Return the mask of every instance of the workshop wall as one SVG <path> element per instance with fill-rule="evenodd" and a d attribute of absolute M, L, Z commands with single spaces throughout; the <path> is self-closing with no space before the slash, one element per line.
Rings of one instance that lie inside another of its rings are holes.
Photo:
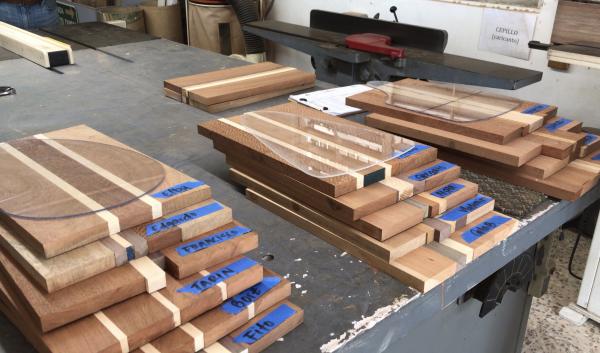
<path fill-rule="evenodd" d="M 314 8 L 339 12 L 352 11 L 366 13 L 371 17 L 377 12 L 381 13 L 381 19 L 392 20 L 393 16 L 389 11 L 390 6 L 394 5 L 398 7 L 397 14 L 400 22 L 444 29 L 448 31 L 449 39 L 446 52 L 545 72 L 541 82 L 517 91 L 504 91 L 500 93 L 512 95 L 529 100 L 557 105 L 560 115 L 583 121 L 586 126 L 600 127 L 598 95 L 600 86 L 600 71 L 572 65 L 568 71 L 556 71 L 547 67 L 546 52 L 533 50 L 529 61 L 516 59 L 478 50 L 478 46 L 483 7 L 464 5 L 451 2 L 428 0 L 308 0 L 302 1 L 288 0 L 277 0 L 269 19 L 279 20 L 308 26 L 310 10 Z M 546 43 L 550 40 L 558 0 L 544 0 L 538 15 L 534 39 Z M 310 64 L 308 56 L 288 48 L 277 48 L 277 62 L 309 70 Z"/>

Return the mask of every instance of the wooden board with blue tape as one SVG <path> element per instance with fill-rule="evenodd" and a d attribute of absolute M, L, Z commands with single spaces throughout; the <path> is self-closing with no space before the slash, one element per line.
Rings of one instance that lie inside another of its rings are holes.
<path fill-rule="evenodd" d="M 92 352 L 127 352 L 136 349 L 200 315 L 218 306 L 228 299 L 263 281 L 263 268 L 256 262 L 244 257 L 239 257 L 209 269 L 205 274 L 199 274 L 185 280 L 179 281 L 167 275 L 166 280 L 166 288 L 151 294 L 141 294 L 89 316 L 44 334 L 29 325 L 28 331 L 36 335 L 45 347 L 44 351 L 59 353 Z M 17 297 L 6 284 L 5 276 L 1 276 L 3 297 L 10 296 L 14 305 L 20 306 L 12 309 L 21 315 L 21 320 L 27 321 L 28 314 L 17 301 Z"/>
<path fill-rule="evenodd" d="M 164 353 L 181 353 L 186 352 L 193 353 L 211 346 L 230 333 L 246 324 L 255 317 L 288 298 L 291 294 L 291 285 L 289 281 L 271 271 L 264 269 L 263 281 L 251 287 L 237 295 L 227 300 L 224 304 L 205 313 L 200 316 L 141 347 L 135 353 L 157 352 Z"/>
<path fill-rule="evenodd" d="M 0 172 L 3 177 L 3 190 L 1 219 L 15 234 L 19 239 L 37 253 L 47 258 L 56 256 L 142 223 L 147 222 L 204 200 L 210 197 L 210 187 L 193 179 L 86 126 L 82 125 L 0 144 L 0 156 L 3 160 L 0 164 L 6 166 Z M 45 193 L 32 193 L 30 188 L 43 188 Z"/>
<path fill-rule="evenodd" d="M 248 131 L 248 127 L 242 124 L 242 116 L 205 122 L 199 125 L 199 133 L 211 139 L 215 148 L 229 155 L 235 155 L 238 159 L 250 160 L 297 180 L 329 196 L 336 197 L 358 190 L 415 167 L 415 160 L 420 160 L 423 155 L 435 152 L 426 148 L 422 151 L 414 146 L 414 142 L 405 139 L 407 150 L 394 158 L 374 164 L 368 163 L 362 169 L 362 164 L 355 169 L 352 168 L 365 158 L 365 153 L 358 150 L 353 140 L 360 141 L 359 137 L 341 141 L 330 136 L 332 140 L 324 144 L 320 142 L 328 139 L 326 134 L 320 135 L 314 132 L 303 132 L 300 136 L 308 141 L 316 141 L 323 151 L 328 149 L 323 146 L 333 146 L 340 151 L 336 154 L 341 160 L 332 161 L 314 152 L 309 153 L 293 146 L 284 138 L 279 139 L 274 136 L 263 136 L 263 132 Z M 363 125 L 339 119 L 296 103 L 287 103 L 258 112 L 277 112 L 293 114 L 348 126 L 349 130 L 371 131 L 375 134 L 381 134 L 375 130 L 370 130 Z M 291 157 L 295 160 L 301 160 L 323 170 L 333 170 L 332 176 L 318 177 L 311 175 L 296 167 L 290 161 Z M 268 113 L 261 113 L 261 125 L 271 124 L 275 126 L 278 122 L 269 119 Z M 278 150 L 285 152 L 286 158 L 275 152 L 271 146 L 276 146 Z M 285 136 L 298 132 L 285 130 Z M 339 176 L 334 170 L 341 170 Z M 268 139 L 269 145 L 264 144 Z M 374 159 L 370 156 L 367 160 Z"/>

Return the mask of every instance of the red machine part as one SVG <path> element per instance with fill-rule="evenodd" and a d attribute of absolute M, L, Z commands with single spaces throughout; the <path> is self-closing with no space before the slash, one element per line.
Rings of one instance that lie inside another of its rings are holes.
<path fill-rule="evenodd" d="M 389 56 L 394 59 L 403 58 L 405 57 L 405 48 L 391 46 L 391 39 L 389 36 L 372 33 L 364 33 L 362 34 L 356 34 L 350 35 L 345 38 L 345 42 L 348 48 L 354 49 L 367 52 L 380 54 Z"/>

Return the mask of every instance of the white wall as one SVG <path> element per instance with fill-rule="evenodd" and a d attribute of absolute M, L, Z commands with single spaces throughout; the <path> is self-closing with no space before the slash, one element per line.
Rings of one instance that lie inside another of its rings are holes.
<path fill-rule="evenodd" d="M 568 72 L 553 70 L 547 67 L 546 52 L 533 50 L 529 61 L 521 60 L 477 50 L 483 7 L 431 0 L 277 0 L 269 18 L 308 26 L 310 9 L 319 9 L 340 12 L 352 11 L 366 13 L 371 17 L 379 11 L 382 19 L 392 20 L 393 16 L 388 10 L 393 4 L 399 8 L 397 12 L 400 22 L 443 29 L 447 31 L 449 39 L 446 52 L 540 71 L 544 73 L 542 82 L 514 91 L 502 91 L 503 94 L 514 95 L 526 100 L 557 105 L 560 115 L 584 121 L 587 126 L 600 127 L 600 71 L 572 65 Z M 546 43 L 550 41 L 551 33 L 558 0 L 544 0 L 538 15 L 534 39 Z M 308 56 L 288 48 L 279 48 L 277 52 L 277 62 L 305 69 L 311 69 Z"/>

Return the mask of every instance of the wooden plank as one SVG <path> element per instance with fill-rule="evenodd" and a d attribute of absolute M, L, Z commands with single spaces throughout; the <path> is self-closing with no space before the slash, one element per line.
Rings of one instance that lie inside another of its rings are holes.
<path fill-rule="evenodd" d="M 7 279 L 7 284 L 13 287 L 16 293 L 24 299 L 24 305 L 37 329 L 42 332 L 47 332 L 70 323 L 147 291 L 147 281 L 143 273 L 139 271 L 131 264 L 109 270 L 91 278 L 51 294 L 46 293 L 35 285 L 18 265 L 6 254 L 4 250 L 0 250 L 0 262 L 4 273 Z M 163 278 L 155 278 L 161 282 L 164 288 L 166 278 L 164 272 L 150 261 L 148 260 L 156 269 L 157 275 Z"/>
<path fill-rule="evenodd" d="M 102 211 L 103 218 L 98 212 L 79 216 L 59 219 L 35 219 L 9 216 L 5 214 L 1 215 L 2 221 L 23 241 L 35 251 L 47 257 L 52 257 L 93 242 L 124 229 L 149 221 L 204 200 L 210 197 L 210 188 L 201 181 L 195 181 L 190 177 L 171 168 L 161 164 L 164 170 L 164 178 L 152 194 L 106 211 Z M 50 139 L 79 140 L 90 141 L 128 148 L 114 140 L 86 126 L 81 125 L 45 134 Z M 83 205 L 52 183 L 40 177 L 35 182 L 46 191 L 40 197 L 51 203 L 57 200 L 65 200 L 65 206 L 73 210 L 84 210 Z M 110 171 L 113 177 L 119 177 L 126 172 L 119 165 L 119 161 L 109 160 L 105 156 L 80 149 L 74 152 L 104 170 Z M 4 170 L 8 176 L 18 175 L 19 171 L 26 173 L 20 175 L 32 175 L 24 164 L 12 163 L 10 171 Z M 107 195 L 100 192 L 93 195 L 99 197 Z M 120 186 L 112 184 L 112 188 L 118 190 Z M 67 155 L 69 163 L 76 162 Z M 193 187 L 184 187 L 193 183 Z M 172 192 L 178 189 L 182 192 Z M 64 171 L 67 176 L 69 171 Z"/>
<path fill-rule="evenodd" d="M 597 20 L 600 15 L 600 5 L 593 3 L 585 3 L 570 1 L 559 1 L 555 19 L 551 42 L 556 43 L 565 44 L 582 41 L 587 42 L 600 42 L 599 25 Z"/>
<path fill-rule="evenodd" d="M 211 283 L 209 288 L 197 294 L 178 291 L 190 289 L 190 283 L 198 283 L 206 276 L 199 274 L 180 282 L 167 275 L 167 288 L 153 294 L 142 294 L 85 318 L 52 331 L 41 336 L 48 349 L 53 352 L 116 352 L 133 350 L 219 305 L 225 300 L 262 281 L 263 268 L 252 260 L 252 266 L 246 269 L 237 271 L 233 268 L 242 258 L 237 258 L 210 269 L 209 280 L 194 288 L 205 288 Z M 219 286 L 213 283 L 221 276 Z M 226 272 L 233 274 L 224 277 Z"/>
<path fill-rule="evenodd" d="M 441 243 L 466 255 L 467 263 L 480 256 L 511 235 L 518 229 L 519 222 L 512 218 L 496 212 L 490 212 L 454 232 L 450 237 L 441 241 Z"/>
<path fill-rule="evenodd" d="M 48 68 L 64 65 L 74 64 L 73 54 L 70 46 L 64 43 L 58 42 L 8 24 L 4 22 L 0 22 L 0 46 L 16 54 L 41 66 Z"/>
<path fill-rule="evenodd" d="M 514 172 L 521 174 L 530 176 L 534 178 L 545 179 L 556 173 L 560 170 L 567 166 L 569 162 L 569 158 L 562 159 L 558 159 L 541 155 L 540 155 L 520 167 Z"/>
<path fill-rule="evenodd" d="M 460 154 L 455 151 L 450 152 L 440 151 L 441 157 L 463 166 L 463 168 L 474 171 L 478 173 L 500 179 L 513 184 L 523 186 L 559 199 L 574 201 L 592 188 L 598 181 L 598 175 L 593 173 L 576 168 L 570 165 L 568 165 L 553 175 L 545 179 L 539 179 L 523 174 L 516 174 L 511 170 L 503 168 L 499 168 L 491 163 Z"/>
<path fill-rule="evenodd" d="M 440 160 L 437 160 L 420 167 L 398 175 L 399 178 L 414 185 L 414 193 L 420 193 L 435 188 L 459 177 L 460 173 L 460 167 L 454 164 Z"/>
<path fill-rule="evenodd" d="M 258 236 L 255 232 L 239 223 L 235 221 L 199 235 L 184 242 L 167 248 L 161 251 L 164 255 L 166 268 L 169 273 L 176 278 L 181 279 L 186 277 L 231 258 L 244 254 L 258 247 Z"/>
<path fill-rule="evenodd" d="M 378 114 L 371 114 L 366 117 L 367 125 L 404 136 L 408 136 L 412 138 L 430 143 L 434 145 L 450 148 L 476 156 L 511 166 L 519 167 L 542 153 L 542 147 L 540 144 L 521 139 L 515 140 L 503 145 L 496 144 L 439 129 L 428 127 L 418 124 Z"/>
<path fill-rule="evenodd" d="M 525 140 L 533 143 L 540 144 L 542 148 L 541 155 L 561 160 L 566 159 L 571 157 L 575 151 L 575 146 L 571 140 L 564 139 L 539 131 L 537 131 L 522 138 Z"/>
<path fill-rule="evenodd" d="M 600 150 L 600 136 L 590 133 L 586 133 L 586 137 L 584 139 L 582 146 L 580 150 L 579 158 L 583 158 L 591 154 Z"/>
<path fill-rule="evenodd" d="M 412 197 L 411 201 L 426 205 L 427 209 L 427 213 L 426 217 L 434 217 L 442 213 L 475 196 L 478 191 L 478 185 L 469 181 L 462 179 L 456 179 L 437 188 L 432 190 L 423 192 Z"/>
<path fill-rule="evenodd" d="M 265 268 L 262 282 L 246 290 L 219 307 L 211 310 L 204 314 L 190 321 L 185 329 L 181 326 L 158 338 L 136 350 L 135 353 L 143 353 L 154 350 L 163 353 L 197 352 L 201 348 L 208 347 L 235 330 L 242 326 L 261 313 L 287 298 L 291 295 L 291 284 L 287 280 Z M 195 332 L 202 332 L 202 339 L 189 334 Z"/>
<path fill-rule="evenodd" d="M 343 175 L 332 177 L 320 178 L 312 176 L 297 168 L 266 146 L 252 134 L 245 132 L 243 127 L 236 123 L 241 118 L 237 117 L 232 120 L 218 120 L 206 122 L 199 125 L 199 132 L 212 140 L 215 148 L 222 151 L 226 148 L 229 153 L 234 153 L 238 158 L 252 160 L 274 170 L 285 174 L 323 193 L 333 197 L 337 197 L 385 179 L 390 173 L 387 165 L 391 166 L 391 176 L 413 167 L 416 160 L 420 159 L 422 155 L 414 156 L 414 152 L 387 161 L 375 167 L 348 173 L 348 167 L 319 156 L 319 151 L 310 155 L 285 141 L 261 135 L 280 148 L 299 158 L 303 159 L 305 163 L 310 163 L 315 169 L 335 172 Z M 293 113 L 327 122 L 346 124 L 350 127 L 364 130 L 364 125 L 359 124 L 328 115 L 296 103 L 289 103 L 267 109 L 267 110 L 288 113 Z M 407 147 L 415 143 L 409 140 L 405 140 Z M 358 149 L 352 144 L 347 144 L 347 148 Z M 373 134 L 380 134 L 376 130 L 372 130 Z M 362 149 L 359 154 L 367 154 Z M 348 163 L 357 164 L 349 159 Z"/>
<path fill-rule="evenodd" d="M 570 119 L 563 117 L 555 117 L 548 120 L 544 126 L 545 129 L 552 132 L 557 131 L 562 131 L 578 133 L 582 131 L 582 122 L 580 121 Z"/>
<path fill-rule="evenodd" d="M 452 263 L 447 263 L 448 266 L 440 266 L 439 276 L 435 275 L 424 280 L 422 275 L 405 270 L 409 267 L 402 268 L 396 264 L 397 259 L 391 262 L 387 262 L 356 244 L 341 237 L 336 233 L 329 230 L 319 225 L 300 215 L 294 210 L 269 199 L 250 189 L 246 189 L 246 195 L 249 199 L 263 207 L 296 225 L 312 233 L 316 236 L 345 251 L 360 259 L 370 265 L 380 270 L 397 279 L 406 285 L 410 286 L 422 292 L 426 292 L 443 282 L 444 278 L 448 278 L 451 271 L 447 271 L 447 267 L 451 267 Z M 419 258 L 420 261 L 430 261 L 426 258 Z M 439 263 L 446 264 L 441 257 Z M 432 277 L 438 277 L 434 280 Z"/>
<path fill-rule="evenodd" d="M 371 90 L 354 96 L 348 97 L 345 104 L 371 112 L 392 117 L 401 120 L 446 131 L 457 134 L 496 144 L 505 144 L 523 135 L 525 124 L 508 119 L 494 118 L 486 120 L 469 123 L 458 123 L 443 119 L 439 119 L 425 114 L 400 108 L 386 103 L 386 96 L 383 92 L 376 90 Z"/>
<path fill-rule="evenodd" d="M 480 194 L 443 213 L 435 218 L 436 224 L 432 227 L 436 229 L 435 240 L 441 242 L 445 237 L 444 235 L 452 233 L 484 215 L 493 211 L 495 202 L 493 198 Z"/>
<path fill-rule="evenodd" d="M 210 200 L 190 206 L 181 211 L 121 232 L 104 239 L 83 246 L 49 259 L 34 252 L 8 229 L 0 225 L 0 243 L 23 268 L 39 286 L 48 292 L 52 293 L 111 269 L 122 265 L 132 260 L 149 254 L 228 223 L 232 221 L 232 213 L 230 209 L 213 200 Z M 156 223 L 161 224 L 159 232 L 154 232 L 148 237 L 148 229 Z M 192 215 L 199 216 L 194 219 Z"/>
<path fill-rule="evenodd" d="M 546 121 L 557 115 L 558 107 L 547 104 L 528 102 L 523 102 L 520 107 L 515 110 L 525 114 L 531 114 L 541 116 L 545 119 L 543 120 Z"/>
<path fill-rule="evenodd" d="M 164 87 L 174 93 L 181 95 L 181 100 L 186 103 L 192 101 L 204 106 L 208 106 L 242 99 L 258 95 L 286 90 L 296 87 L 305 87 L 314 85 L 315 77 L 314 73 L 303 72 L 297 69 L 268 62 L 204 73 L 167 80 L 164 83 Z"/>

